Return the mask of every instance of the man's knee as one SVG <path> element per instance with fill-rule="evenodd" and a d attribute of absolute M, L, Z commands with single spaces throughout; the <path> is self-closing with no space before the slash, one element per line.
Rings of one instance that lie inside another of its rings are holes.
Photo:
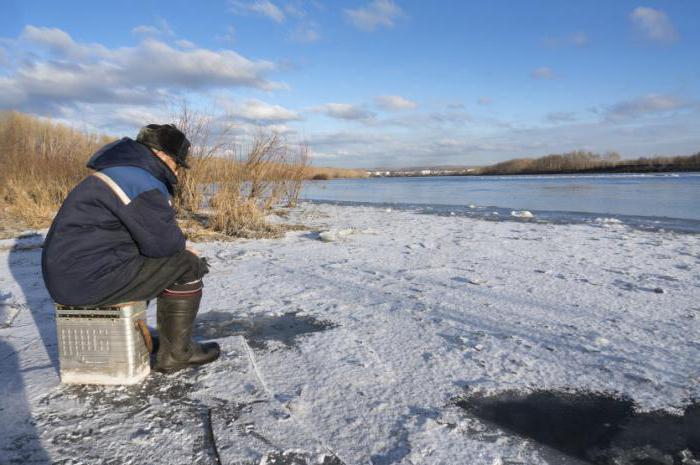
<path fill-rule="evenodd" d="M 201 281 L 204 275 L 208 273 L 209 269 L 206 259 L 198 256 L 188 250 L 186 250 L 180 253 L 183 261 L 182 266 L 183 271 L 175 281 L 173 285 L 182 285 L 194 282 L 199 281 L 201 286 Z"/>
<path fill-rule="evenodd" d="M 186 296 L 201 295 L 203 286 L 202 277 L 200 272 L 199 257 L 190 251 L 186 250 L 179 253 L 182 260 L 181 270 L 183 271 L 176 280 L 165 288 L 160 295 L 162 297 L 179 297 Z"/>

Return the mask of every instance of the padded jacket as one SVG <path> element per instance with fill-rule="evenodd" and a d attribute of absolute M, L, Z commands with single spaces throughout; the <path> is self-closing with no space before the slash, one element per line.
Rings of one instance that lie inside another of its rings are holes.
<path fill-rule="evenodd" d="M 171 256 L 185 249 L 185 237 L 176 222 L 171 197 L 177 179 L 173 172 L 145 146 L 129 138 L 124 138 L 103 147 L 92 156 L 87 166 L 96 172 L 79 183 L 68 195 L 53 222 L 45 240 L 42 255 L 42 271 L 47 290 L 56 302 L 66 305 L 87 305 L 95 303 L 128 285 L 136 276 L 148 257 L 158 258 Z"/>

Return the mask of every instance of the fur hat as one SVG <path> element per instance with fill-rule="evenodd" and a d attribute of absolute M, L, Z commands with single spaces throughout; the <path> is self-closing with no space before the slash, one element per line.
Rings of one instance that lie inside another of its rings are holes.
<path fill-rule="evenodd" d="M 162 125 L 156 124 L 150 124 L 141 128 L 137 136 L 136 141 L 154 149 L 162 151 L 169 155 L 176 161 L 177 165 L 186 168 L 190 168 L 186 161 L 189 149 L 191 144 L 184 134 L 174 124 L 166 124 Z"/>

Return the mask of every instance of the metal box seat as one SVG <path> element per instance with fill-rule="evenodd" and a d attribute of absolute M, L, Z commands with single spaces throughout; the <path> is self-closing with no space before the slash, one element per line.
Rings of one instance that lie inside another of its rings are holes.
<path fill-rule="evenodd" d="M 146 324 L 146 301 L 138 301 L 109 306 L 74 306 L 56 305 L 56 317 L 61 383 L 84 384 L 136 384 L 150 374 L 150 356 L 143 331 L 147 331 Z"/>

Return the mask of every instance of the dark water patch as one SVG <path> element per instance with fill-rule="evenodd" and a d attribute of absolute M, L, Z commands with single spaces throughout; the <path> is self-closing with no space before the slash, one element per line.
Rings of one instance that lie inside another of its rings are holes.
<path fill-rule="evenodd" d="M 194 332 L 196 336 L 206 338 L 220 338 L 238 335 L 243 336 L 251 347 L 257 349 L 267 349 L 269 341 L 277 341 L 288 347 L 294 347 L 298 342 L 298 338 L 307 334 L 324 331 L 338 326 L 328 320 L 319 320 L 310 316 L 301 316 L 294 312 L 285 313 L 279 316 L 257 316 L 242 318 L 227 312 L 211 311 L 200 316 L 195 326 Z"/>
<path fill-rule="evenodd" d="M 528 393 L 511 391 L 488 397 L 477 394 L 462 397 L 456 404 L 470 414 L 488 423 L 533 440 L 576 458 L 602 465 L 700 465 L 700 404 L 692 403 L 685 408 L 683 416 L 661 411 L 642 413 L 636 411 L 635 404 L 631 399 L 603 393 L 539 391 Z"/>

